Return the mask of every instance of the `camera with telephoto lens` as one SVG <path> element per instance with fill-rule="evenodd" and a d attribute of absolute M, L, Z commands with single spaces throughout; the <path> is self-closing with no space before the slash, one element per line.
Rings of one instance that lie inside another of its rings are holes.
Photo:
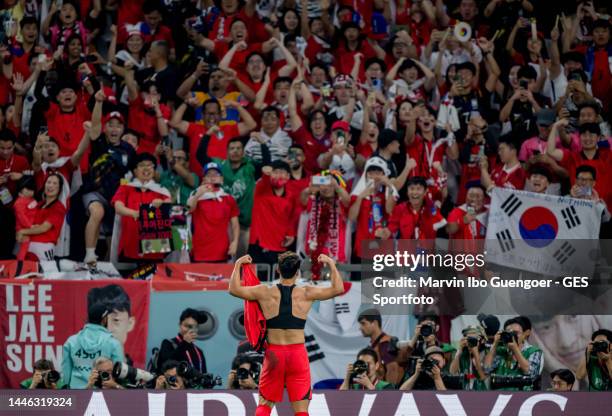
<path fill-rule="evenodd" d="M 433 334 L 434 333 L 434 329 L 433 325 L 429 324 L 423 324 L 420 329 L 420 335 L 424 337 L 427 337 Z"/>
<path fill-rule="evenodd" d="M 517 336 L 516 332 L 512 331 L 503 331 L 500 335 L 500 341 L 502 344 L 506 344 L 510 343 L 518 341 L 517 340 Z"/>
<path fill-rule="evenodd" d="M 112 376 L 110 372 L 106 371 L 100 371 L 98 374 L 98 378 L 95 383 L 95 386 L 99 388 L 102 388 L 102 383 L 105 381 L 110 381 Z"/>
<path fill-rule="evenodd" d="M 129 366 L 128 364 L 120 362 L 116 362 L 113 367 L 112 375 L 115 380 L 127 382 L 129 386 L 139 386 L 152 380 L 156 377 L 153 374 L 141 369 Z"/>
<path fill-rule="evenodd" d="M 177 368 L 177 374 L 185 379 L 190 386 L 199 386 L 206 389 L 211 389 L 217 386 L 222 386 L 222 378 L 209 373 L 202 373 L 198 371 L 191 366 L 186 362 L 181 362 Z"/>
<path fill-rule="evenodd" d="M 607 341 L 601 340 L 599 341 L 593 342 L 592 351 L 593 354 L 602 353 L 607 353 L 609 348 L 609 344 Z"/>
<path fill-rule="evenodd" d="M 426 358 L 422 361 L 421 366 L 422 371 L 431 372 L 435 365 L 436 367 L 437 363 L 437 362 L 431 359 L 427 358 Z"/>
<path fill-rule="evenodd" d="M 467 340 L 467 345 L 469 348 L 473 348 L 479 345 L 479 337 L 469 336 L 465 339 Z"/>
<path fill-rule="evenodd" d="M 353 364 L 353 369 L 351 375 L 351 380 L 357 378 L 363 374 L 367 374 L 368 370 L 368 365 L 365 361 L 361 360 L 356 360 Z"/>
<path fill-rule="evenodd" d="M 529 376 L 523 375 L 511 376 L 513 375 L 499 375 L 491 374 L 491 389 L 508 388 L 519 388 L 519 389 L 530 386 L 534 385 L 534 378 Z"/>

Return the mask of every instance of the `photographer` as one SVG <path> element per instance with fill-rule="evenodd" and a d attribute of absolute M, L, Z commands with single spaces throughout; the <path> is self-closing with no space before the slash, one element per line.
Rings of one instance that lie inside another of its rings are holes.
<path fill-rule="evenodd" d="M 612 341 L 612 331 L 605 329 L 599 329 L 592 334 L 591 339 L 586 349 L 585 355 L 577 371 L 577 378 L 581 379 L 588 375 L 589 391 L 608 391 L 612 390 L 612 384 L 611 380 L 612 370 L 612 351 L 610 346 Z"/>
<path fill-rule="evenodd" d="M 161 368 L 162 374 L 156 378 L 155 389 L 160 390 L 178 390 L 186 388 L 186 383 L 183 377 L 179 376 L 177 368 L 179 367 L 180 363 L 174 360 L 170 360 L 165 362 Z"/>
<path fill-rule="evenodd" d="M 378 378 L 377 374 L 381 364 L 380 364 L 378 355 L 374 349 L 367 347 L 357 353 L 357 360 L 352 364 L 348 364 L 347 371 L 344 381 L 338 390 L 385 390 L 394 389 L 394 385 Z"/>
<path fill-rule="evenodd" d="M 408 357 L 413 356 L 422 357 L 428 347 L 437 346 L 439 345 L 436 335 L 439 330 L 439 317 L 435 315 L 420 315 L 418 318 L 418 322 L 413 337 L 405 344 L 401 342 L 397 344 L 400 349 L 400 358 L 406 353 Z"/>
<path fill-rule="evenodd" d="M 240 354 L 233 359 L 232 368 L 228 376 L 227 385 L 227 389 L 244 389 L 246 390 L 258 388 L 258 382 L 261 369 L 261 363 L 251 354 Z"/>
<path fill-rule="evenodd" d="M 63 382 L 60 378 L 60 374 L 56 371 L 52 361 L 44 359 L 40 359 L 34 363 L 34 371 L 32 377 L 25 380 L 20 383 L 20 387 L 23 389 L 62 389 L 64 386 Z"/>
<path fill-rule="evenodd" d="M 567 392 L 572 391 L 575 381 L 575 377 L 571 370 L 563 368 L 554 371 L 550 374 L 551 380 L 551 391 L 560 392 Z"/>
<path fill-rule="evenodd" d="M 531 323 L 528 318 L 521 316 L 507 320 L 504 324 L 504 331 L 496 334 L 490 350 L 486 355 L 484 365 L 485 371 L 491 375 L 492 389 L 507 390 L 534 390 L 534 384 L 539 377 L 543 368 L 543 352 L 537 347 L 529 344 L 528 339 L 531 332 Z"/>
<path fill-rule="evenodd" d="M 113 363 L 108 357 L 98 357 L 93 364 L 93 368 L 90 374 L 86 388 L 87 389 L 123 389 L 125 388 L 116 381 L 113 375 Z"/>
<path fill-rule="evenodd" d="M 187 308 L 181 313 L 179 321 L 179 332 L 177 336 L 173 338 L 164 340 L 161 345 L 155 365 L 156 370 L 162 368 L 166 361 L 173 360 L 180 362 L 185 361 L 189 363 L 192 367 L 201 372 L 206 373 L 206 363 L 203 351 L 193 343 L 197 337 L 198 325 L 206 322 L 206 317 L 199 311 L 192 308 Z"/>
<path fill-rule="evenodd" d="M 442 391 L 447 389 L 443 380 L 442 371 L 446 364 L 444 357 L 444 353 L 442 349 L 436 346 L 431 346 L 425 350 L 424 358 L 417 360 L 414 373 L 398 388 L 405 391 L 418 390 L 433 390 Z"/>
<path fill-rule="evenodd" d="M 485 381 L 487 376 L 482 365 L 486 352 L 485 341 L 486 343 L 486 335 L 481 327 L 469 326 L 462 330 L 463 337 L 461 338 L 458 349 L 450 365 L 450 373 L 453 375 L 460 375 L 464 376 L 462 390 L 473 390 L 477 391 L 488 390 Z"/>

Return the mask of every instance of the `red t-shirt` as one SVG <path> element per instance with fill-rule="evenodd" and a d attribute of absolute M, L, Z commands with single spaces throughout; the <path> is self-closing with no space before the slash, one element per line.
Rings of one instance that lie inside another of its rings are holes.
<path fill-rule="evenodd" d="M 368 59 L 377 57 L 376 52 L 373 48 L 367 41 L 362 40 L 357 50 L 353 51 L 347 49 L 345 44 L 342 42 L 335 52 L 335 63 L 338 73 L 350 75 L 354 64 L 354 56 L 358 53 L 362 53 L 363 57 L 361 61 L 361 65 L 358 76 L 359 79 L 364 79 L 365 74 L 364 69 L 364 64 Z"/>
<path fill-rule="evenodd" d="M 162 24 L 159 25 L 155 34 L 150 34 L 145 36 L 145 40 L 147 43 L 151 43 L 155 41 L 160 41 L 158 40 L 166 41 L 171 49 L 175 47 L 174 39 L 171 32 L 170 28 Z"/>
<path fill-rule="evenodd" d="M 399 230 L 399 239 L 433 240 L 436 238 L 436 231 L 446 225 L 446 221 L 434 204 L 426 201 L 419 211 L 415 211 L 408 201 L 395 206 L 392 214 L 389 220 L 388 228 L 393 233 Z"/>
<path fill-rule="evenodd" d="M 227 253 L 230 243 L 228 233 L 228 228 L 231 218 L 238 217 L 239 211 L 236 201 L 231 195 L 221 197 L 221 201 L 214 199 L 200 200 L 192 214 L 192 220 L 194 225 L 193 244 L 193 249 L 192 253 L 194 261 L 226 261 L 228 256 Z"/>
<path fill-rule="evenodd" d="M 446 151 L 446 142 L 439 141 L 433 142 L 423 139 L 420 135 L 416 135 L 410 146 L 407 146 L 406 151 L 408 157 L 414 159 L 418 165 L 410 172 L 410 177 L 415 176 L 421 176 L 425 178 L 433 177 L 438 175 L 433 170 L 433 166 L 434 162 L 442 163 L 445 151 Z"/>
<path fill-rule="evenodd" d="M 126 257 L 132 259 L 161 259 L 166 255 L 163 253 L 141 255 L 139 252 L 139 229 L 137 220 L 131 217 L 125 216 L 121 216 L 121 237 L 119 243 L 118 253 L 122 254 Z M 127 185 L 121 185 L 110 203 L 114 206 L 116 202 L 121 201 L 127 208 L 139 210 L 141 205 L 145 204 L 149 204 L 155 199 L 167 200 L 166 196 L 153 191 L 134 187 Z"/>
<path fill-rule="evenodd" d="M 296 208 L 295 210 L 296 199 L 294 195 L 286 190 L 282 196 L 277 196 L 274 192 L 268 175 L 264 175 L 256 184 L 252 214 L 252 220 L 249 244 L 256 244 L 265 249 L 278 252 L 286 250 L 282 245 L 283 239 L 287 236 L 295 236 L 296 232 L 295 226 L 297 222 L 295 218 Z"/>
<path fill-rule="evenodd" d="M 610 173 L 612 166 L 612 157 L 609 149 L 602 148 L 598 148 L 594 158 L 589 160 L 582 152 L 572 152 L 566 149 L 562 149 L 563 153 L 563 158 L 561 161 L 561 166 L 568 170 L 569 177 L 572 185 L 575 183 L 576 172 L 576 168 L 581 165 L 585 165 L 592 166 L 596 171 L 595 189 L 601 198 L 604 199 L 609 208 L 612 206 L 612 199 L 611 178 Z"/>
<path fill-rule="evenodd" d="M 39 225 L 48 222 L 53 226 L 46 232 L 41 234 L 30 236 L 30 242 L 51 243 L 56 244 L 62 228 L 66 213 L 66 207 L 59 201 L 57 201 L 45 208 L 40 203 L 34 211 L 34 218 L 32 223 L 35 225 Z"/>
<path fill-rule="evenodd" d="M 154 111 L 150 112 L 146 110 L 144 103 L 140 95 L 135 100 L 130 102 L 128 123 L 128 127 L 142 134 L 137 151 L 139 154 L 147 152 L 154 155 L 156 146 L 160 143 L 161 139 L 157 125 L 157 121 Z M 160 104 L 160 108 L 164 119 L 168 120 L 171 115 L 171 110 L 164 104 Z"/>
<path fill-rule="evenodd" d="M 356 230 L 354 244 L 354 252 L 359 257 L 363 257 L 362 244 L 362 240 L 372 240 L 376 239 L 375 234 L 376 230 L 383 227 L 388 218 L 385 208 L 385 196 L 383 192 L 380 192 L 371 197 L 363 199 L 361 203 L 358 217 L 356 221 Z M 380 211 L 381 217 L 375 221 L 372 212 L 372 200 L 373 198 L 377 200 L 380 207 Z M 350 207 L 354 204 L 357 199 L 357 195 L 351 195 L 351 200 Z"/>
<path fill-rule="evenodd" d="M 15 216 L 15 231 L 21 231 L 19 230 L 30 228 L 33 224 L 34 215 L 38 205 L 34 199 L 35 198 L 28 198 L 19 196 L 13 205 L 13 209 Z"/>
<path fill-rule="evenodd" d="M 331 146 L 331 142 L 328 135 L 323 136 L 321 139 L 316 139 L 308 129 L 303 124 L 299 129 L 290 133 L 290 135 L 294 142 L 302 146 L 305 154 L 304 169 L 311 174 L 315 174 L 321 171 L 317 160 L 320 155 L 328 151 Z"/>
<path fill-rule="evenodd" d="M 461 240 L 484 239 L 486 234 L 486 226 L 477 220 L 469 224 L 465 224 L 463 220 L 464 217 L 467 213 L 465 205 L 456 207 L 448 214 L 448 223 L 456 223 L 459 227 L 458 231 L 450 235 L 448 239 Z"/>
<path fill-rule="evenodd" d="M 62 175 L 65 180 L 64 186 L 71 184 L 72 178 L 72 174 L 76 169 L 69 158 L 61 167 L 57 168 L 49 168 L 44 173 L 42 169 L 35 172 L 34 177 L 35 182 L 37 190 L 42 190 L 42 189 L 47 178 L 51 173 L 56 172 Z"/>
<path fill-rule="evenodd" d="M 491 172 L 491 178 L 495 185 L 495 186 L 513 189 L 522 190 L 524 187 L 527 176 L 526 172 L 519 163 L 507 171 L 502 164 L 498 166 Z"/>
<path fill-rule="evenodd" d="M 123 1 L 119 2 L 118 14 L 117 21 L 117 28 L 123 27 L 123 25 L 127 23 L 134 24 L 142 20 L 143 15 L 142 11 L 142 7 L 144 3 L 144 0 L 132 0 L 128 1 Z"/>
<path fill-rule="evenodd" d="M 237 124 L 224 124 L 219 126 L 222 135 L 215 134 L 210 138 L 207 150 L 207 155 L 211 158 L 227 159 L 227 146 L 229 141 L 233 138 L 239 136 L 239 130 Z M 208 129 L 203 125 L 190 122 L 186 135 L 189 139 L 190 165 L 191 170 L 201 176 L 203 168 L 197 159 L 196 154 L 202 138 Z"/>
<path fill-rule="evenodd" d="M 26 158 L 19 155 L 13 154 L 8 160 L 0 159 L 0 176 L 14 172 L 19 173 L 29 169 L 29 164 Z M 0 186 L 6 186 L 13 196 L 15 196 L 16 188 L 17 183 L 9 178 L 5 185 Z"/>
<path fill-rule="evenodd" d="M 61 111 L 60 106 L 52 102 L 45 115 L 47 122 L 49 136 L 57 140 L 60 148 L 60 156 L 66 156 L 70 157 L 77 149 L 84 135 L 83 122 L 91 120 L 91 115 L 84 101 L 79 98 L 75 106 L 75 110 L 69 113 Z M 88 149 L 81 160 L 80 165 L 82 172 L 87 172 L 89 167 L 88 159 L 89 149 Z"/>

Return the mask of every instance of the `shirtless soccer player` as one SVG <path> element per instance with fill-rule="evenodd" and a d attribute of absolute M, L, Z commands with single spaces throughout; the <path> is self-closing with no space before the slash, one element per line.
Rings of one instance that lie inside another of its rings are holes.
<path fill-rule="evenodd" d="M 247 287 L 241 285 L 240 274 L 242 265 L 252 262 L 251 256 L 246 255 L 237 260 L 229 285 L 230 294 L 246 300 L 257 301 L 266 319 L 268 347 L 265 352 L 264 361 L 259 383 L 259 404 L 254 416 L 269 416 L 275 403 L 282 400 L 283 392 L 285 385 L 296 416 L 308 416 L 308 408 L 311 397 L 311 382 L 308 356 L 305 346 L 304 328 L 307 316 L 313 302 L 317 300 L 327 300 L 343 293 L 343 283 L 334 261 L 326 255 L 321 254 L 317 260 L 330 268 L 332 287 L 316 287 L 312 286 L 296 287 L 295 283 L 300 274 L 301 260 L 297 254 L 290 252 L 279 255 L 278 264 L 281 277 L 280 282 L 276 286 L 260 285 Z"/>

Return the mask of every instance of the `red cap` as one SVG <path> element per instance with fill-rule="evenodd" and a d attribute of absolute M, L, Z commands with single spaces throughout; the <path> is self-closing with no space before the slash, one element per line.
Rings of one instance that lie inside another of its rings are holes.
<path fill-rule="evenodd" d="M 350 132 L 350 128 L 349 123 L 343 120 L 340 120 L 333 123 L 332 126 L 331 130 L 333 131 L 338 129 L 343 130 L 346 132 Z"/>
<path fill-rule="evenodd" d="M 125 124 L 125 121 L 123 116 L 120 112 L 116 111 L 113 111 L 108 114 L 104 116 L 103 124 L 105 124 L 109 121 L 114 118 L 118 120 L 123 124 Z"/>

